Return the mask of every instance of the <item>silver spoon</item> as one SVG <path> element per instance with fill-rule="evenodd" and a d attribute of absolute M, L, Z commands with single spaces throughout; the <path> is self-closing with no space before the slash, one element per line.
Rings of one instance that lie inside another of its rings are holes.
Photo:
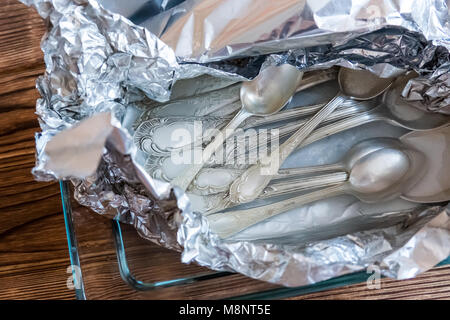
<path fill-rule="evenodd" d="M 228 237 L 272 216 L 291 210 L 301 205 L 342 194 L 352 194 L 362 201 L 369 203 L 394 199 L 416 184 L 424 174 L 427 168 L 425 156 L 419 151 L 401 143 L 398 139 L 390 138 L 376 138 L 363 141 L 353 147 L 343 163 L 349 168 L 349 177 L 347 182 L 271 204 L 253 208 L 214 214 L 208 217 L 213 230 L 224 238 Z"/>
<path fill-rule="evenodd" d="M 422 130 L 430 130 L 442 127 L 448 125 L 450 121 L 450 117 L 442 114 L 426 112 L 411 105 L 405 100 L 401 98 L 400 93 L 409 79 L 415 76 L 413 72 L 407 75 L 407 76 L 397 79 L 389 89 L 383 96 L 383 103 L 379 106 L 359 115 L 331 123 L 320 128 L 315 129 L 297 148 L 301 148 L 331 135 L 359 126 L 376 121 L 385 121 L 392 125 L 415 131 Z M 177 172 L 177 167 L 170 165 L 169 159 L 150 158 L 147 162 L 147 169 L 153 177 L 169 181 L 174 178 L 170 174 L 171 171 Z M 220 186 L 220 192 L 227 190 L 230 183 L 244 172 L 239 166 L 233 166 L 229 165 L 228 168 L 219 168 L 222 170 L 229 170 L 234 171 L 229 175 L 232 179 Z M 227 158 L 227 163 L 233 163 L 238 164 L 243 162 L 247 154 L 251 153 L 251 150 L 244 150 L 244 153 L 238 153 L 235 159 Z M 235 152 L 232 148 L 229 152 L 230 157 L 235 157 Z M 214 169 L 208 169 L 208 176 L 211 177 Z M 262 147 L 259 145 L 252 147 L 256 149 Z M 263 141 L 264 145 L 269 142 Z M 206 185 L 200 188 L 206 188 Z M 156 159 L 160 161 L 152 161 Z M 223 176 L 223 172 L 219 173 Z"/>
<path fill-rule="evenodd" d="M 244 203 L 249 202 L 257 198 L 277 172 L 282 164 L 286 159 L 311 133 L 325 118 L 347 99 L 366 100 L 372 99 L 385 91 L 392 83 L 394 79 L 390 78 L 380 78 L 368 71 L 341 68 L 338 77 L 339 85 L 341 90 L 334 98 L 303 126 L 283 143 L 280 147 L 274 150 L 270 156 L 260 159 L 258 163 L 249 168 L 236 180 L 230 185 L 229 196 L 230 200 L 235 203 Z"/>
<path fill-rule="evenodd" d="M 203 151 L 200 160 L 195 162 L 181 175 L 176 177 L 172 182 L 173 185 L 180 187 L 184 192 L 203 166 L 216 151 L 221 147 L 223 143 L 243 121 L 253 115 L 264 116 L 275 113 L 282 109 L 294 94 L 302 78 L 303 73 L 293 66 L 285 64 L 280 66 L 270 66 L 265 69 L 253 80 L 242 84 L 240 91 L 240 99 L 242 104 L 242 108 L 234 117 L 206 147 Z"/>
<path fill-rule="evenodd" d="M 265 188 L 263 192 L 258 197 L 258 199 L 267 198 L 320 187 L 324 187 L 338 184 L 346 181 L 355 163 L 366 157 L 367 154 L 376 150 L 387 146 L 386 141 L 390 142 L 390 140 L 383 140 L 383 138 L 376 138 L 363 141 L 351 148 L 340 162 L 332 164 L 323 165 L 288 169 L 281 169 L 278 174 L 274 177 L 274 182 Z M 211 214 L 235 206 L 224 194 L 215 194 L 213 195 L 207 195 L 204 200 L 196 198 L 194 202 L 194 208 L 204 214 Z M 203 188 L 191 188 L 188 196 L 192 198 L 192 193 L 201 194 L 205 195 L 206 188 L 211 186 L 206 184 L 206 179 L 199 174 L 197 177 L 200 181 L 196 182 Z M 302 177 L 294 179 L 293 178 L 300 175 L 312 174 L 313 173 L 317 174 L 307 178 Z M 224 172 L 215 171 L 214 173 L 222 173 L 222 180 L 228 178 Z M 334 171 L 334 173 L 326 174 L 320 174 L 327 171 L 329 172 Z M 237 172 L 233 180 L 241 174 Z M 289 179 L 286 181 L 277 182 L 276 180 L 284 180 Z"/>
<path fill-rule="evenodd" d="M 413 71 L 404 77 L 398 78 L 384 94 L 380 105 L 364 113 L 359 114 L 341 121 L 337 121 L 314 130 L 297 148 L 301 148 L 325 137 L 365 124 L 376 121 L 383 121 L 395 126 L 402 127 L 409 130 L 421 131 L 422 130 L 430 130 L 445 126 L 450 122 L 450 117 L 444 114 L 427 112 L 417 108 L 401 97 L 401 92 L 408 80 L 416 76 Z M 234 150 L 230 150 L 228 154 L 236 159 L 227 158 L 227 163 L 242 163 L 247 154 L 251 153 L 253 149 L 264 147 L 260 144 L 244 151 L 246 153 L 239 153 L 235 156 Z M 263 141 L 264 144 L 274 143 L 274 141 L 267 142 Z"/>
<path fill-rule="evenodd" d="M 426 172 L 419 182 L 410 189 L 402 193 L 401 198 L 412 202 L 427 203 L 434 203 L 450 201 L 450 125 L 446 126 L 435 130 L 416 132 L 411 132 L 404 135 L 399 139 L 403 144 L 414 147 L 425 155 L 428 164 Z"/>

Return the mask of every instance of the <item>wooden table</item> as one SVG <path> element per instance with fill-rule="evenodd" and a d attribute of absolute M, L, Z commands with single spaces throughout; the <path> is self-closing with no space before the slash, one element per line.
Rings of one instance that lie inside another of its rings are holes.
<path fill-rule="evenodd" d="M 0 201 L 0 299 L 75 299 L 74 291 L 67 288 L 67 280 L 70 275 L 67 271 L 70 264 L 58 185 L 54 182 L 49 183 L 35 182 L 30 172 L 34 164 L 34 133 L 39 130 L 37 120 L 34 114 L 36 100 L 39 96 L 35 88 L 35 80 L 44 70 L 43 56 L 39 44 L 45 29 L 43 21 L 34 11 L 15 0 L 2 0 L 0 7 Z M 92 298 L 215 298 L 221 295 L 204 295 L 211 290 L 202 286 L 184 290 L 164 289 L 143 296 L 126 286 L 118 274 L 116 258 L 112 244 L 111 225 L 109 221 L 84 209 L 79 209 L 76 214 L 81 214 L 81 221 L 77 227 L 86 250 L 82 260 L 82 266 L 90 275 L 86 290 Z M 433 269 L 414 280 L 398 281 L 383 279 L 379 290 L 368 290 L 365 284 L 354 285 L 293 298 L 302 299 L 450 299 L 450 266 Z M 257 287 L 254 280 L 246 280 L 238 276 L 232 280 L 217 280 L 216 285 L 229 296 L 239 293 L 239 283 L 250 281 Z M 135 246 L 148 246 L 148 250 L 161 251 L 145 241 L 136 238 Z M 165 270 L 151 270 L 156 273 Z"/>

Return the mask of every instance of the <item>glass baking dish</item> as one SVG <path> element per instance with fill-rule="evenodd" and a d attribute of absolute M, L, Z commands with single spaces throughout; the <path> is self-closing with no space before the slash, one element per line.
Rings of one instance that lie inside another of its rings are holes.
<path fill-rule="evenodd" d="M 280 299 L 329 289 L 367 281 L 372 273 L 358 272 L 338 277 L 311 285 L 292 288 L 281 287 L 228 272 L 216 272 L 199 266 L 182 264 L 179 260 L 179 253 L 162 248 L 140 237 L 132 226 L 124 225 L 115 220 L 108 220 L 73 202 L 70 182 L 61 181 L 60 186 L 75 292 L 78 299 L 106 299 L 110 298 L 155 299 L 163 298 L 170 299 L 196 298 L 201 299 Z M 108 223 L 111 232 L 108 236 L 101 230 Z M 86 229 L 99 229 L 98 235 L 91 235 Z M 101 260 L 104 265 L 96 269 L 94 259 Z M 450 264 L 450 257 L 438 264 L 440 265 Z M 101 284 L 98 280 L 100 276 L 106 277 Z"/>

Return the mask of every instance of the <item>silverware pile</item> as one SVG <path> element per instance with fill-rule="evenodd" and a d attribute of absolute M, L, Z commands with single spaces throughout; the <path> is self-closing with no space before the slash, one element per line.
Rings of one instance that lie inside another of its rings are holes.
<path fill-rule="evenodd" d="M 145 111 L 138 120 L 134 135 L 134 143 L 148 155 L 146 169 L 152 177 L 170 182 L 186 191 L 191 201 L 194 210 L 207 216 L 212 229 L 223 238 L 228 238 L 261 221 L 311 202 L 343 194 L 349 194 L 366 203 L 385 201 L 400 197 L 411 202 L 430 203 L 449 201 L 450 195 L 450 118 L 443 114 L 426 112 L 412 106 L 400 96 L 408 80 L 417 75 L 412 71 L 395 78 L 379 78 L 367 71 L 342 68 L 316 71 L 304 74 L 290 65 L 265 68 L 253 81 L 241 83 L 202 77 L 180 83 L 173 91 L 172 100 L 168 103 L 153 106 Z M 281 167 L 288 157 L 297 150 L 324 138 L 375 121 L 382 121 L 410 131 L 399 138 L 372 138 L 355 144 L 339 163 L 286 169 Z M 296 107 L 289 103 L 293 94 L 337 78 L 341 91 L 327 103 Z M 248 208 L 245 204 L 267 198 L 270 203 Z M 259 152 L 269 147 L 271 152 Z"/>

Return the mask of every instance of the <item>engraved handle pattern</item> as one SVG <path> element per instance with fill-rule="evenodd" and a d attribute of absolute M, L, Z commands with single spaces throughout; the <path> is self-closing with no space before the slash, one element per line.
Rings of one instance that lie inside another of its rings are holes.
<path fill-rule="evenodd" d="M 213 141 L 209 143 L 203 151 L 200 163 L 195 163 L 189 166 L 189 168 L 181 175 L 175 178 L 172 182 L 172 184 L 179 187 L 184 191 L 185 191 L 195 177 L 204 165 L 211 157 L 223 144 L 223 143 L 234 131 L 243 121 L 251 115 L 251 114 L 241 109 L 236 115 L 220 132 L 213 140 Z"/>
<path fill-rule="evenodd" d="M 375 121 L 390 120 L 377 113 L 377 107 L 371 110 L 350 118 L 338 121 L 314 130 L 309 137 L 306 138 L 297 148 L 301 148 L 331 135 L 336 134 L 355 127 Z M 165 170 L 162 164 L 169 158 L 165 157 L 150 157 L 147 162 L 146 167 L 147 172 L 153 177 L 158 179 L 162 179 L 169 182 L 171 180 L 166 178 L 169 174 Z M 237 154 L 236 158 L 234 160 L 230 157 L 234 157 L 234 151 L 230 152 L 227 161 L 231 164 L 227 166 L 231 170 L 244 170 L 249 166 L 245 164 L 246 156 L 250 153 L 248 150 L 244 150 L 245 152 Z M 218 160 L 213 156 L 209 162 L 213 163 Z M 391 124 L 398 125 L 397 123 L 393 123 Z M 244 171 L 240 171 L 240 174 Z M 278 172 L 281 172 L 283 169 Z"/>

